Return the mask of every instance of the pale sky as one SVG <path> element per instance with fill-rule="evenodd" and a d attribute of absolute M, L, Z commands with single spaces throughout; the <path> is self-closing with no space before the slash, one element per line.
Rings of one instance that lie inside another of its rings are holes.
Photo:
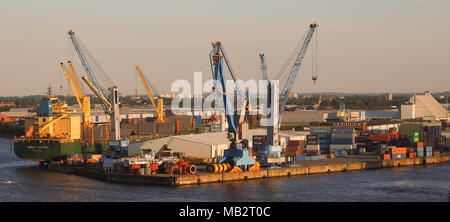
<path fill-rule="evenodd" d="M 63 85 L 65 94 L 70 91 L 58 63 L 72 59 L 79 73 L 84 73 L 77 57 L 68 39 L 67 30 L 72 29 L 83 42 L 124 94 L 133 94 L 137 85 L 140 95 L 145 93 L 133 66 L 139 65 L 153 85 L 161 92 L 168 93 L 173 80 L 182 79 L 192 81 L 194 72 L 202 72 L 205 80 L 211 78 L 208 54 L 211 49 L 211 42 L 221 40 L 230 57 L 235 72 L 243 80 L 260 78 L 258 53 L 265 52 L 270 77 L 275 75 L 312 22 L 317 21 L 319 25 L 318 33 L 319 83 L 314 85 L 311 79 L 311 51 L 308 51 L 293 89 L 294 92 L 346 92 L 350 93 L 443 91 L 449 90 L 450 70 L 450 1 L 430 0 L 307 0 L 278 1 L 256 0 L 247 1 L 239 0 L 216 1 L 212 0 L 165 1 L 61 0 L 1 0 L 0 11 L 1 40 L 0 45 L 0 96 L 42 94 L 50 82 L 59 92 L 59 85 Z"/>

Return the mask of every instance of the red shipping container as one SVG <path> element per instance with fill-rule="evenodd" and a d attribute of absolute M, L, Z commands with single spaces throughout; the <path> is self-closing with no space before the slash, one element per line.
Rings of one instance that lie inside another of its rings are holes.
<path fill-rule="evenodd" d="M 407 157 L 410 158 L 415 158 L 416 157 L 416 153 L 414 152 L 409 152 L 411 153 L 407 153 Z"/>
<path fill-rule="evenodd" d="M 288 142 L 288 146 L 302 146 L 303 142 L 302 140 L 289 140 Z"/>
<path fill-rule="evenodd" d="M 373 142 L 374 141 L 389 141 L 390 139 L 390 135 L 388 134 L 374 134 L 370 135 L 370 136 Z"/>
<path fill-rule="evenodd" d="M 288 151 L 299 151 L 300 150 L 300 146 L 287 146 L 286 149 Z"/>
<path fill-rule="evenodd" d="M 141 168 L 139 164 L 133 164 L 135 165 L 131 165 L 130 164 L 129 169 L 137 169 Z"/>
<path fill-rule="evenodd" d="M 417 142 L 416 147 L 424 147 L 424 143 L 422 142 Z"/>
<path fill-rule="evenodd" d="M 390 156 L 390 154 L 383 154 L 379 157 L 383 160 L 387 160 L 391 159 Z"/>

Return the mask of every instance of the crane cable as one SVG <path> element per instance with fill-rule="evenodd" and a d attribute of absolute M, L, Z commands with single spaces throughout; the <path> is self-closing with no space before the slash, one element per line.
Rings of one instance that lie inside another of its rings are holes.
<path fill-rule="evenodd" d="M 312 49 L 312 75 L 317 78 L 318 70 L 318 36 L 318 29 L 316 29 L 315 42 L 314 40 L 312 45 L 311 43 Z M 315 43 L 315 47 L 314 45 Z"/>
<path fill-rule="evenodd" d="M 71 42 L 70 38 L 67 38 L 67 57 L 67 61 L 71 61 L 74 69 L 76 69 L 74 65 L 73 54 L 74 48 L 69 46 L 73 46 Z M 87 95 L 89 91 L 85 88 L 84 84 L 79 84 L 81 88 L 83 95 Z M 81 78 L 78 74 L 78 72 L 75 72 L 75 76 L 76 76 L 78 82 L 82 82 L 81 79 Z M 69 88 L 70 86 L 67 87 L 69 93 L 70 89 Z M 73 79 L 72 81 L 74 81 Z M 69 84 L 68 82 L 67 84 Z M 74 94 L 73 96 L 75 96 Z M 78 63 L 77 64 L 78 66 Z"/>
<path fill-rule="evenodd" d="M 92 69 L 96 69 L 94 70 L 91 71 L 96 75 L 95 77 L 100 79 L 101 82 L 106 85 L 106 89 L 107 88 L 114 86 L 115 86 L 115 84 L 104 69 L 103 69 L 94 57 L 87 48 L 79 39 L 75 34 L 74 36 L 82 49 L 86 54 L 87 59 L 92 60 L 87 62 L 90 64 L 95 66 L 91 66 Z M 109 90 L 104 90 L 107 92 L 109 92 Z M 101 86 L 102 88 L 105 86 Z"/>
<path fill-rule="evenodd" d="M 291 54 L 278 73 L 275 79 L 279 79 L 280 82 L 285 84 L 288 84 L 284 82 L 287 80 L 289 73 L 287 69 L 287 68 L 291 66 L 289 65 L 294 63 L 292 62 L 295 62 L 296 54 L 297 56 L 298 52 L 301 48 L 301 46 L 308 32 L 308 30 L 303 36 L 296 47 L 292 52 Z"/>
<path fill-rule="evenodd" d="M 154 95 L 155 93 L 158 98 L 160 97 L 160 94 L 158 90 L 152 85 L 150 81 L 149 82 L 145 74 L 141 71 L 143 76 L 145 80 L 149 86 L 153 91 Z"/>

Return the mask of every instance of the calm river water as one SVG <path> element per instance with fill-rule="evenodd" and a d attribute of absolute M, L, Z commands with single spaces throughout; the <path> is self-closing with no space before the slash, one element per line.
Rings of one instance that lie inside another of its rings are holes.
<path fill-rule="evenodd" d="M 36 163 L 19 159 L 10 148 L 9 139 L 0 138 L 0 202 L 34 201 L 135 201 L 222 201 L 226 202 L 241 201 L 335 201 L 450 201 L 450 163 L 434 164 L 421 166 L 338 173 L 322 175 L 295 176 L 290 178 L 275 178 L 242 182 L 232 182 L 181 187 L 176 188 L 108 183 L 92 179 L 50 171 L 43 168 L 38 168 Z M 13 184 L 3 183 L 8 180 L 18 182 Z"/>

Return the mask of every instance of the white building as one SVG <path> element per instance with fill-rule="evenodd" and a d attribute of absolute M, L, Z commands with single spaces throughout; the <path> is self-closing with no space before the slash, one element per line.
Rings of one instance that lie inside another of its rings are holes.
<path fill-rule="evenodd" d="M 129 145 L 128 150 L 129 155 L 150 149 L 155 152 L 159 151 L 166 143 L 172 152 L 184 152 L 186 156 L 209 158 L 212 158 L 216 156 L 223 156 L 223 151 L 229 148 L 230 141 L 226 137 L 228 132 L 216 132 L 214 133 L 209 133 L 185 135 L 178 135 L 156 139 L 143 142 L 133 143 Z M 284 148 L 289 139 L 301 140 L 306 138 L 303 132 L 294 132 L 285 131 L 280 132 L 281 142 Z M 253 135 L 266 135 L 266 129 L 263 128 L 259 129 L 248 130 L 246 137 L 249 143 L 249 147 L 252 147 L 252 141 Z"/>
<path fill-rule="evenodd" d="M 447 118 L 447 112 L 443 105 L 440 104 L 430 93 L 426 91 L 424 95 L 415 95 L 411 97 L 407 104 L 401 106 L 401 120 L 409 119 L 413 119 L 422 118 L 428 120 L 442 120 Z"/>

